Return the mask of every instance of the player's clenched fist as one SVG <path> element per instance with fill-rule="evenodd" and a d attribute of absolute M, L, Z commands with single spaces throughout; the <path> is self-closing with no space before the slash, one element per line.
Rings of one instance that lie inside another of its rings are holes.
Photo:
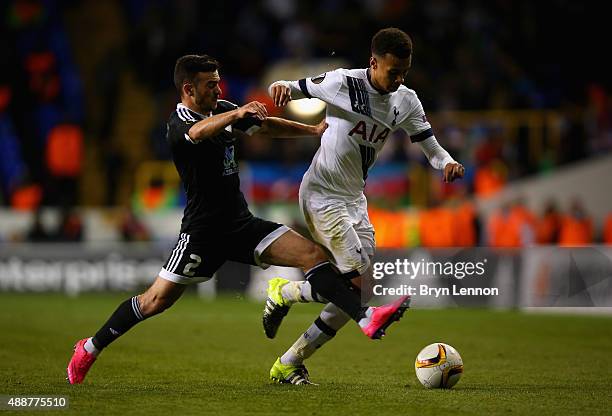
<path fill-rule="evenodd" d="M 238 108 L 240 118 L 244 118 L 250 116 L 254 117 L 260 120 L 265 120 L 268 115 L 265 105 L 257 101 L 253 101 L 243 106 Z"/>
<path fill-rule="evenodd" d="M 270 94 L 272 98 L 275 105 L 279 107 L 285 106 L 291 99 L 291 89 L 287 86 L 280 83 L 276 83 L 278 84 L 273 84 L 270 88 Z"/>
<path fill-rule="evenodd" d="M 321 137 L 325 131 L 329 126 L 325 119 L 323 119 L 315 128 L 316 132 L 316 136 Z"/>
<path fill-rule="evenodd" d="M 451 182 L 455 180 L 464 176 L 465 170 L 463 166 L 459 163 L 447 163 L 444 168 L 444 182 Z"/>

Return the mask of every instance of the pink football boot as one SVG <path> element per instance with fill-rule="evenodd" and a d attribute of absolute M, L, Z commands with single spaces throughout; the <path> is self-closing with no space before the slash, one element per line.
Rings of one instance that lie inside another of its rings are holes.
<path fill-rule="evenodd" d="M 381 339 L 385 334 L 385 329 L 390 326 L 393 322 L 397 321 L 402 317 L 404 312 L 410 306 L 410 296 L 404 296 L 390 304 L 371 308 L 371 314 L 369 314 L 369 322 L 361 328 L 365 335 L 366 335 L 372 339 Z"/>
<path fill-rule="evenodd" d="M 86 351 L 84 345 L 89 338 L 85 338 L 78 341 L 74 347 L 74 353 L 67 367 L 67 379 L 70 384 L 78 384 L 82 383 L 87 373 L 92 365 L 96 360 L 96 356 Z"/>

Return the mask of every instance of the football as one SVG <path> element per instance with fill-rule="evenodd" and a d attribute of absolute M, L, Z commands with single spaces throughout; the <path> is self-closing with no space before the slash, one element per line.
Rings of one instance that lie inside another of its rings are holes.
<path fill-rule="evenodd" d="M 428 388 L 451 388 L 458 382 L 463 372 L 463 361 L 458 351 L 450 345 L 442 343 L 433 343 L 422 349 L 416 357 L 415 366 L 416 375 L 422 385 Z"/>

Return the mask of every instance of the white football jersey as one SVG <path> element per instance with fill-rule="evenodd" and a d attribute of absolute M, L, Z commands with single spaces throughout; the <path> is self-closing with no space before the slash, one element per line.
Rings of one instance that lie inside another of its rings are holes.
<path fill-rule="evenodd" d="M 366 69 L 338 69 L 315 77 L 290 82 L 284 81 L 292 89 L 292 98 L 318 98 L 327 103 L 326 120 L 329 126 L 321 138 L 321 144 L 302 182 L 302 188 L 310 193 L 323 194 L 327 196 L 334 196 L 350 201 L 360 198 L 363 193 L 366 178 L 380 151 L 393 132 L 398 129 L 404 129 L 414 143 L 432 137 L 433 133 L 420 102 L 415 92 L 402 85 L 393 93 L 381 94 L 372 86 Z"/>

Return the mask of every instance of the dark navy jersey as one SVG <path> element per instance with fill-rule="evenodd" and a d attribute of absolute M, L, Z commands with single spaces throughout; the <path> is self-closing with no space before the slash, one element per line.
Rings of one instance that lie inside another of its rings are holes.
<path fill-rule="evenodd" d="M 170 146 L 174 162 L 185 188 L 187 200 L 181 227 L 181 233 L 197 234 L 201 232 L 218 231 L 231 231 L 238 228 L 252 217 L 240 188 L 238 163 L 235 158 L 235 145 L 236 139 L 234 128 L 250 134 L 262 124 L 257 118 L 245 118 L 227 127 L 215 137 L 194 141 L 189 137 L 188 132 L 192 125 L 207 117 L 191 110 L 179 103 L 176 110 L 171 114 L 167 126 L 167 140 Z M 224 100 L 219 100 L 212 115 L 219 114 L 236 109 L 236 105 Z"/>

